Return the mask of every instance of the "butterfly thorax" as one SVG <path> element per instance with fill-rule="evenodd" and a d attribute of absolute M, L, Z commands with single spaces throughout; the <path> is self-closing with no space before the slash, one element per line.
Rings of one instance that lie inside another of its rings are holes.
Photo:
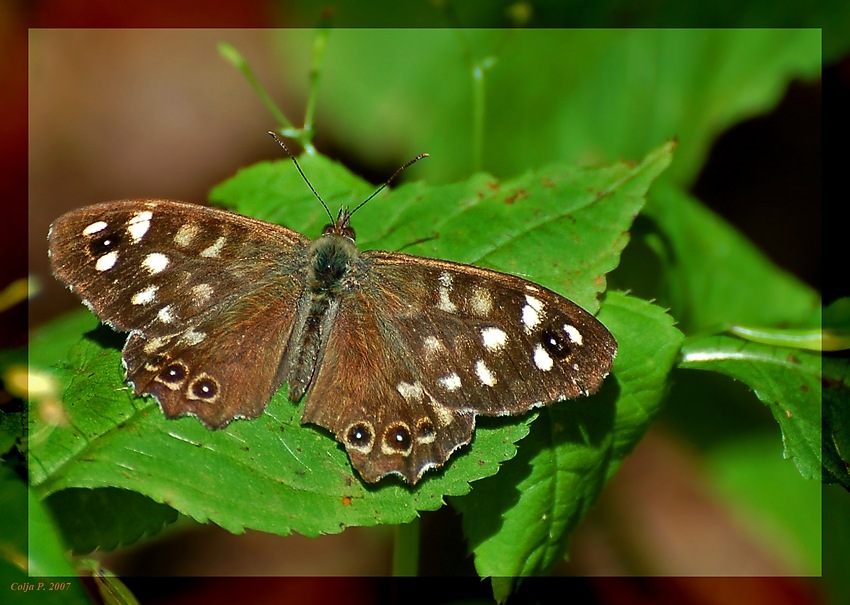
<path fill-rule="evenodd" d="M 324 229 L 322 236 L 310 244 L 307 288 L 305 292 L 307 312 L 302 323 L 297 322 L 284 357 L 280 375 L 283 382 L 288 382 L 290 399 L 297 400 L 301 398 L 312 380 L 327 337 L 327 332 L 338 310 L 341 297 L 354 286 L 354 274 L 352 268 L 359 255 L 354 240 L 354 233 L 346 223 L 339 220 Z"/>
<path fill-rule="evenodd" d="M 356 259 L 359 253 L 353 240 L 347 237 L 331 233 L 326 233 L 312 243 L 309 250 L 310 264 L 310 273 L 309 286 L 312 292 L 317 295 L 327 294 L 336 296 L 346 284 L 345 277 L 349 274 L 351 265 Z"/>

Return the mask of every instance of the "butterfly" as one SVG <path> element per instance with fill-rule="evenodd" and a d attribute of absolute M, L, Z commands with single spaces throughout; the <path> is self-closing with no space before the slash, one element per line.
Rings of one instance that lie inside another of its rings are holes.
<path fill-rule="evenodd" d="M 375 482 L 392 473 L 415 485 L 428 469 L 441 467 L 457 449 L 471 441 L 476 416 L 519 415 L 533 408 L 595 392 L 609 372 L 618 348 L 615 338 L 594 316 L 554 291 L 515 276 L 469 265 L 387 251 L 357 249 L 351 211 L 343 207 L 315 240 L 290 229 L 222 210 L 174 201 L 146 199 L 102 203 L 67 212 L 52 224 L 48 238 L 52 270 L 106 325 L 129 334 L 121 358 L 134 394 L 154 396 L 166 417 L 193 416 L 210 429 L 223 429 L 233 420 L 259 417 L 281 385 L 288 384 L 288 398 L 303 405 L 301 421 L 327 428 L 346 449 L 352 464 L 366 482 Z"/>

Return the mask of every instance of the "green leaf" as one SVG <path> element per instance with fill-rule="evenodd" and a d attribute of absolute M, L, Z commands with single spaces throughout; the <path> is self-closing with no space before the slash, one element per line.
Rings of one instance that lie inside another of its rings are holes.
<path fill-rule="evenodd" d="M 4 581 L 3 589 L 4 603 L 52 603 L 73 605 L 90 603 L 82 583 L 68 576 L 76 576 L 76 571 L 69 563 L 64 553 L 64 546 L 53 524 L 49 514 L 8 464 L 4 462 L 0 464 L 0 509 L 3 513 L 0 517 L 0 579 Z"/>
<path fill-rule="evenodd" d="M 822 475 L 821 440 L 821 379 L 821 355 L 809 351 L 785 348 L 744 341 L 728 336 L 696 337 L 683 345 L 680 366 L 684 368 L 716 371 L 740 380 L 750 386 L 761 401 L 767 405 L 782 430 L 785 457 L 793 460 L 801 474 L 807 478 L 820 480 Z M 827 360 L 823 360 L 825 373 L 829 372 Z"/>
<path fill-rule="evenodd" d="M 661 259 L 663 271 L 659 273 L 658 290 L 662 292 L 661 300 L 669 305 L 684 331 L 691 333 L 701 330 L 719 330 L 730 324 L 765 326 L 792 325 L 811 325 L 811 318 L 819 315 L 820 299 L 817 293 L 794 277 L 779 268 L 729 224 L 686 194 L 664 183 L 653 189 L 645 214 L 655 222 L 656 230 L 647 236 L 648 242 Z"/>
<path fill-rule="evenodd" d="M 193 418 L 166 420 L 153 400 L 134 398 L 124 385 L 120 359 L 121 337 L 98 325 L 91 315 L 77 314 L 35 333 L 31 345 L 31 364 L 51 371 L 62 384 L 61 397 L 67 408 L 70 425 L 40 432 L 41 419 L 31 416 L 31 434 L 43 436 L 29 443 L 31 483 L 41 498 L 68 488 L 113 487 L 135 491 L 202 522 L 211 521 L 235 533 L 250 528 L 281 534 L 296 531 L 307 536 L 338 532 L 348 526 L 409 522 L 421 510 L 439 509 L 445 496 L 467 494 L 470 482 L 495 474 L 500 464 L 516 455 L 516 442 L 527 434 L 531 416 L 520 419 L 493 419 L 480 423 L 471 446 L 456 454 L 441 472 L 430 473 L 414 490 L 389 478 L 375 486 L 363 484 L 353 472 L 344 449 L 320 428 L 299 425 L 300 408 L 278 392 L 260 419 L 233 423 L 223 431 L 209 431 Z M 652 180 L 669 164 L 673 146 L 668 144 L 649 154 L 642 164 L 618 164 L 596 170 L 553 166 L 502 184 L 487 175 L 477 175 L 465 183 L 428 188 L 422 183 L 402 187 L 368 204 L 355 216 L 362 246 L 393 249 L 432 237 L 405 250 L 516 271 L 537 282 L 565 292 L 587 308 L 595 309 L 596 294 L 605 288 L 604 274 L 615 266 L 628 239 L 626 234 Z M 214 190 L 211 197 L 229 207 L 318 236 L 326 215 L 288 161 L 251 166 Z M 305 171 L 314 179 L 331 207 L 363 200 L 371 187 L 323 157 L 308 154 L 301 159 Z"/>
<path fill-rule="evenodd" d="M 823 464 L 823 482 L 828 483 L 839 483 L 850 492 L 850 362 L 845 358 L 824 357 L 823 362 Z"/>
<path fill-rule="evenodd" d="M 356 156 L 385 164 L 426 151 L 433 155 L 425 170 L 429 182 L 452 182 L 482 169 L 503 178 L 518 174 L 528 168 L 558 161 L 574 164 L 602 163 L 619 158 L 639 157 L 648 147 L 677 136 L 682 145 L 668 177 L 687 186 L 696 177 L 716 136 L 743 119 L 769 111 L 778 103 L 792 79 L 816 80 L 821 71 L 821 32 L 817 29 L 624 29 L 620 30 L 544 29 L 419 29 L 352 29 L 331 31 L 325 57 L 319 115 L 334 116 L 333 131 L 325 134 L 356 148 Z M 277 34 L 287 85 L 306 98 L 314 30 L 284 30 Z M 474 89 L 483 64 L 491 65 L 483 72 L 485 96 L 483 140 L 476 140 Z M 473 164 L 477 147 L 484 149 L 483 165 Z"/>
<path fill-rule="evenodd" d="M 514 577 L 542 574 L 563 556 L 570 534 L 592 505 L 601 489 L 646 430 L 659 409 L 666 389 L 667 377 L 677 357 L 682 338 L 669 316 L 659 307 L 622 294 L 609 292 L 599 318 L 618 336 L 619 350 L 613 369 L 614 381 L 609 379 L 598 394 L 588 399 L 560 404 L 542 410 L 529 435 L 521 442 L 518 455 L 496 476 L 476 483 L 471 494 L 451 501 L 464 515 L 464 528 L 479 576 Z"/>
<path fill-rule="evenodd" d="M 129 545 L 144 537 L 156 534 L 165 526 L 177 520 L 177 511 L 134 492 L 112 488 L 90 489 L 71 488 L 56 492 L 47 497 L 44 503 L 52 513 L 65 541 L 76 555 L 90 553 L 97 549 L 109 551 L 123 545 Z"/>

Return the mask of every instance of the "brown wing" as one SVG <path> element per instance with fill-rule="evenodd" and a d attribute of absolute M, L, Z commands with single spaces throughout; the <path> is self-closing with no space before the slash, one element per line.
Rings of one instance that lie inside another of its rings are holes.
<path fill-rule="evenodd" d="M 556 293 L 516 277 L 470 266 L 386 252 L 367 252 L 360 256 L 353 294 L 343 298 L 312 388 L 306 399 L 302 421 L 315 423 L 332 430 L 346 447 L 354 465 L 367 481 L 376 481 L 391 472 L 414 484 L 426 469 L 442 465 L 454 450 L 470 441 L 476 414 L 497 415 L 522 413 L 534 407 L 595 392 L 610 369 L 617 347 L 613 336 L 592 315 Z"/>
<path fill-rule="evenodd" d="M 297 298 L 303 288 L 305 260 L 309 239 L 288 229 L 224 211 L 184 203 L 156 200 L 101 203 L 67 213 L 54 222 L 49 237 L 50 256 L 56 276 L 76 292 L 101 320 L 119 330 L 132 332 L 122 353 L 128 379 L 137 394 L 155 395 L 167 416 L 195 415 L 211 428 L 220 428 L 234 418 L 259 416 L 278 386 L 274 381 L 277 365 L 294 318 Z"/>

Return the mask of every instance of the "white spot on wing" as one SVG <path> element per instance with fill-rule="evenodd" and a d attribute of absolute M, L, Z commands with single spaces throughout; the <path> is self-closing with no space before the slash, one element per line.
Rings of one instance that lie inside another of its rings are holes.
<path fill-rule="evenodd" d="M 96 271 L 103 272 L 113 268 L 117 260 L 117 251 L 112 251 L 98 258 L 95 265 Z"/>
<path fill-rule="evenodd" d="M 541 321 L 541 317 L 544 315 L 542 302 L 538 299 L 527 294 L 525 296 L 527 304 L 523 306 L 521 319 L 526 333 L 531 333 L 534 329 Z"/>
<path fill-rule="evenodd" d="M 127 230 L 131 236 L 134 243 L 138 243 L 142 239 L 149 229 L 151 224 L 152 212 L 148 211 L 144 211 L 136 214 L 130 219 L 127 225 Z"/>
<path fill-rule="evenodd" d="M 92 235 L 105 229 L 109 225 L 103 221 L 98 221 L 89 225 L 83 229 L 82 234 L 86 236 Z"/>
<path fill-rule="evenodd" d="M 457 390 L 461 387 L 461 379 L 455 372 L 446 376 L 438 378 L 438 382 L 446 391 L 453 392 Z"/>
<path fill-rule="evenodd" d="M 198 344 L 203 341 L 206 337 L 206 333 L 202 332 L 197 332 L 192 329 L 183 334 L 179 341 L 187 345 L 193 346 Z"/>
<path fill-rule="evenodd" d="M 479 359 L 476 363 L 475 368 L 476 373 L 481 383 L 487 386 L 493 387 L 497 381 L 491 370 L 486 365 L 483 360 Z"/>
<path fill-rule="evenodd" d="M 171 338 L 170 336 L 168 337 L 155 337 L 149 340 L 144 344 L 143 349 L 145 353 L 150 354 L 160 349 L 170 342 Z"/>
<path fill-rule="evenodd" d="M 445 348 L 441 340 L 435 336 L 431 335 L 427 335 L 423 340 L 423 348 L 426 355 L 426 358 L 439 352 L 444 350 Z"/>
<path fill-rule="evenodd" d="M 131 299 L 131 304 L 136 305 L 147 304 L 155 299 L 158 286 L 151 285 L 134 294 Z"/>
<path fill-rule="evenodd" d="M 543 371 L 547 371 L 551 370 L 554 364 L 553 360 L 551 357 L 541 344 L 537 344 L 534 350 L 533 359 L 536 367 Z"/>
<path fill-rule="evenodd" d="M 170 263 L 170 259 L 164 254 L 156 252 L 147 255 L 141 264 L 152 274 L 156 274 L 162 272 Z"/>
<path fill-rule="evenodd" d="M 164 323 L 170 323 L 174 321 L 174 317 L 172 313 L 172 305 L 166 305 L 165 307 L 161 308 L 157 314 L 159 320 Z"/>
<path fill-rule="evenodd" d="M 429 397 L 433 411 L 436 413 L 436 419 L 440 427 L 448 426 L 454 422 L 454 416 L 452 411 L 447 407 L 438 401 L 435 400 L 431 397 Z"/>
<path fill-rule="evenodd" d="M 491 351 L 499 351 L 503 348 L 507 341 L 507 334 L 502 330 L 496 327 L 486 327 L 481 330 L 482 341 L 485 348 Z"/>
<path fill-rule="evenodd" d="M 204 283 L 193 286 L 191 289 L 191 296 L 196 306 L 204 305 L 211 297 L 213 290 L 209 284 Z"/>
<path fill-rule="evenodd" d="M 569 324 L 564 324 L 563 328 L 568 337 L 570 341 L 578 345 L 583 345 L 583 339 L 581 334 L 578 329 L 573 326 Z"/>

